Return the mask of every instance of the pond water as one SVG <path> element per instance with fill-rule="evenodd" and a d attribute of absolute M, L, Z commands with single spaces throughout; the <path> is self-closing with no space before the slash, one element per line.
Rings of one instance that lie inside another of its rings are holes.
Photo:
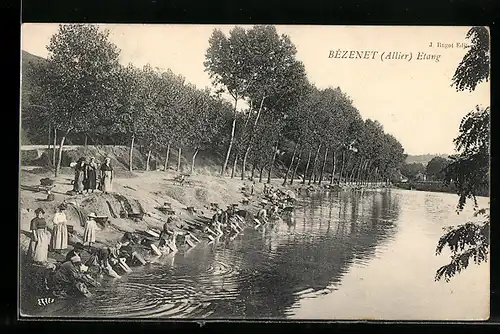
<path fill-rule="evenodd" d="M 184 318 L 243 318 L 247 319 L 274 318 L 307 319 L 458 320 L 485 319 L 489 314 L 489 264 L 473 265 L 447 283 L 434 281 L 435 271 L 449 260 L 449 254 L 435 255 L 435 248 L 444 226 L 459 224 L 472 217 L 472 209 L 469 205 L 459 216 L 455 211 L 458 197 L 452 194 L 399 190 L 393 190 L 334 193 L 300 198 L 294 218 L 279 222 L 266 230 L 247 229 L 234 240 L 213 245 L 200 244 L 187 252 L 181 251 L 174 256 L 165 256 L 156 263 L 138 269 L 119 280 L 107 281 L 90 299 L 58 300 L 40 310 L 40 316 Z M 488 206 L 488 198 L 479 198 L 480 205 Z"/>

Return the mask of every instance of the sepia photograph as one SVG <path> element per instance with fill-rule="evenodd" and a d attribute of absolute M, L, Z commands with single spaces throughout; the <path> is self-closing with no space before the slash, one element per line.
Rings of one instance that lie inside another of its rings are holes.
<path fill-rule="evenodd" d="M 432 320 L 457 321 L 489 320 L 490 312 L 490 29 L 482 26 L 397 26 L 24 23 L 21 28 L 19 187 L 18 314 L 22 318 L 58 319 L 309 320 Z"/>

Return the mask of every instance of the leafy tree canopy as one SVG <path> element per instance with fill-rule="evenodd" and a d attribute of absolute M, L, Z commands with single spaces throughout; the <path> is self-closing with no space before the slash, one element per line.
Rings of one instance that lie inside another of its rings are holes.
<path fill-rule="evenodd" d="M 457 91 L 462 91 L 467 90 L 474 91 L 478 84 L 484 81 L 488 82 L 490 75 L 490 38 L 488 29 L 485 27 L 472 27 L 465 37 L 471 41 L 471 47 L 458 66 L 452 79 L 452 85 L 456 87 Z"/>
<path fill-rule="evenodd" d="M 450 162 L 449 160 L 441 157 L 435 157 L 429 161 L 426 167 L 425 172 L 427 176 L 434 180 L 444 180 L 445 176 L 445 168 L 447 167 Z"/>

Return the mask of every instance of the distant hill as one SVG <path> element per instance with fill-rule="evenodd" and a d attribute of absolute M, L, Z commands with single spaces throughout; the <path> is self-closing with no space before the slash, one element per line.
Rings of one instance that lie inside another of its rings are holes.
<path fill-rule="evenodd" d="M 427 163 L 435 157 L 439 157 L 446 158 L 446 160 L 449 156 L 449 154 L 425 154 L 423 155 L 408 155 L 407 160 L 406 158 L 406 163 L 410 164 L 413 163 L 422 163 L 426 167 Z"/>
<path fill-rule="evenodd" d="M 33 86 L 32 80 L 30 80 L 28 73 L 31 67 L 37 64 L 47 62 L 47 60 L 41 57 L 32 54 L 23 50 L 21 58 L 22 58 L 22 93 L 25 98 L 29 97 L 32 92 Z"/>
<path fill-rule="evenodd" d="M 42 61 L 42 62 L 46 61 L 46 59 L 32 54 L 26 51 L 22 50 L 22 66 L 24 70 L 25 66 L 29 65 L 30 62 L 38 62 Z"/>
<path fill-rule="evenodd" d="M 27 74 L 32 66 L 38 64 L 43 63 L 47 61 L 46 59 L 32 54 L 26 51 L 22 50 L 21 58 L 22 72 L 21 71 L 22 77 L 21 76 L 22 91 L 21 104 L 23 107 L 23 103 L 28 103 L 30 97 L 33 91 L 33 82 Z M 31 144 L 30 135 L 30 129 L 26 129 L 25 127 L 21 127 L 21 142 L 23 145 L 27 145 Z"/>

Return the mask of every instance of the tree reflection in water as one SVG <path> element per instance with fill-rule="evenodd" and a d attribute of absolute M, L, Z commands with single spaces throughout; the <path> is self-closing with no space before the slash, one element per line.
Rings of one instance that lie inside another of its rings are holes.
<path fill-rule="evenodd" d="M 335 289 L 342 284 L 343 275 L 354 266 L 363 266 L 365 262 L 375 257 L 377 248 L 383 247 L 395 234 L 399 212 L 399 193 L 366 191 L 362 192 L 345 192 L 299 199 L 294 217 L 285 218 L 276 226 L 270 225 L 263 229 L 247 229 L 237 238 L 229 242 L 220 241 L 211 245 L 202 243 L 188 252 L 181 251 L 174 256 L 162 258 L 141 271 L 135 271 L 112 286 L 103 287 L 96 298 L 65 304 L 58 304 L 57 315 L 108 316 L 202 317 L 206 315 L 213 318 L 284 318 L 303 292 L 307 289 L 314 290 Z"/>
<path fill-rule="evenodd" d="M 305 198 L 296 212 L 303 223 L 301 234 L 294 233 L 292 238 L 289 233 L 270 233 L 274 246 L 272 251 L 266 248 L 264 239 L 255 239 L 241 251 L 243 269 L 257 273 L 250 278 L 239 282 L 238 296 L 231 305 L 221 305 L 213 316 L 218 317 L 228 316 L 250 318 L 282 318 L 299 297 L 297 293 L 309 288 L 320 290 L 339 286 L 343 275 L 347 272 L 354 261 L 363 263 L 374 257 L 376 249 L 391 238 L 397 232 L 395 223 L 399 214 L 398 198 L 388 191 L 378 192 L 362 192 L 340 193 L 336 196 Z M 333 220 L 331 212 L 335 209 L 339 211 L 339 219 Z M 264 247 L 268 252 L 258 252 Z M 236 308 L 242 313 L 234 313 Z"/>

